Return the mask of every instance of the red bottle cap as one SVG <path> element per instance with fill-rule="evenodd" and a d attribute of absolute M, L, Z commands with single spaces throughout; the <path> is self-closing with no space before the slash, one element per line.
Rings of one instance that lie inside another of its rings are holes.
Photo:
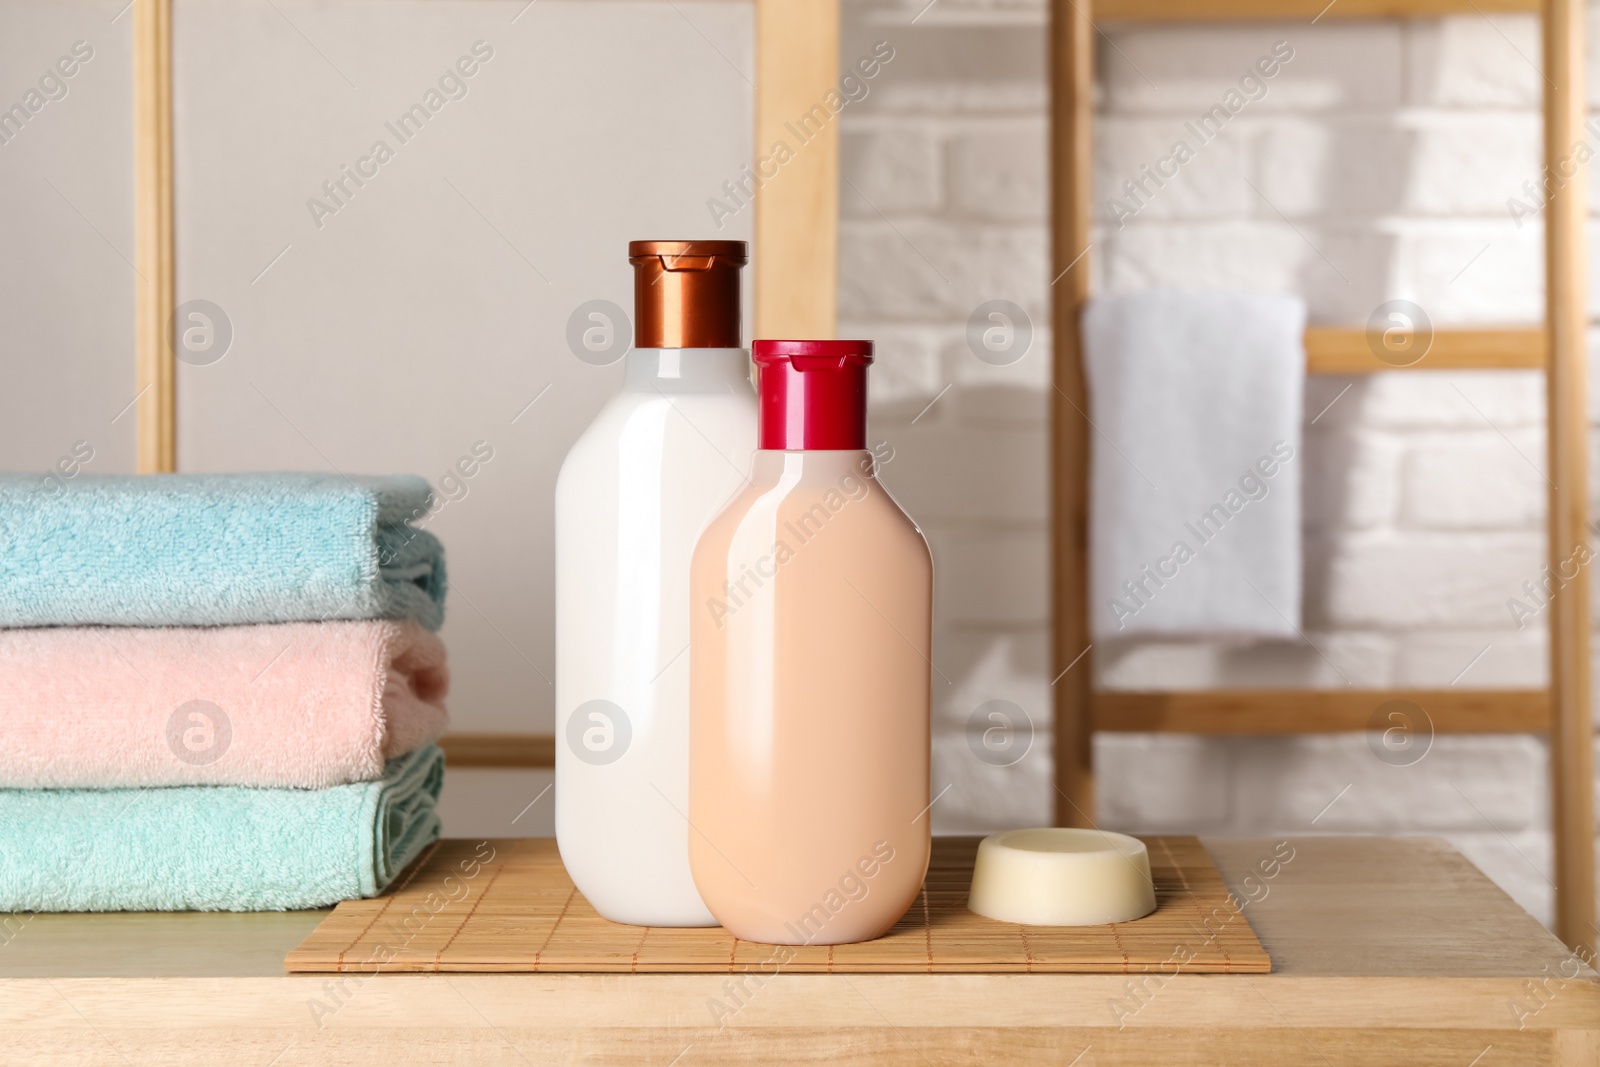
<path fill-rule="evenodd" d="M 752 354 L 758 369 L 759 407 L 758 449 L 771 450 L 857 450 L 866 449 L 866 407 L 868 366 L 873 360 L 873 342 L 864 340 L 755 340 Z"/>

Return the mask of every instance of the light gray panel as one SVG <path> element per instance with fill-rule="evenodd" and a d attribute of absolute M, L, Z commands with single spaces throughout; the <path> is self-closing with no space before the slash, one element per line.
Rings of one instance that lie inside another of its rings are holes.
<path fill-rule="evenodd" d="M 0 0 L 0 202 L 5 203 L 0 241 L 0 469 L 47 469 L 74 453 L 91 456 L 83 470 L 132 471 L 135 439 L 133 320 L 137 276 L 134 267 L 130 16 L 118 1 Z"/>
<path fill-rule="evenodd" d="M 453 586 L 444 634 L 453 663 L 455 729 L 476 731 L 550 730 L 553 720 L 552 502 L 555 476 L 567 449 L 622 380 L 620 364 L 598 368 L 574 357 L 564 335 L 577 305 L 599 297 L 631 309 L 628 239 L 683 236 L 749 238 L 749 211 L 716 230 L 705 202 L 752 157 L 753 14 L 748 4 L 451 0 L 178 0 L 174 13 L 178 301 L 207 300 L 223 310 L 233 335 L 230 349 L 214 362 L 216 343 L 179 365 L 179 467 L 184 470 L 294 469 L 418 473 L 436 482 L 476 448 L 494 454 L 426 524 L 445 540 Z M 477 43 L 492 54 L 405 141 L 389 127 Z M 369 155 L 381 139 L 394 154 L 335 202 L 321 188 Z"/>
<path fill-rule="evenodd" d="M 445 837 L 477 838 L 554 837 L 553 771 L 473 768 L 451 768 L 446 776 L 439 804 Z"/>

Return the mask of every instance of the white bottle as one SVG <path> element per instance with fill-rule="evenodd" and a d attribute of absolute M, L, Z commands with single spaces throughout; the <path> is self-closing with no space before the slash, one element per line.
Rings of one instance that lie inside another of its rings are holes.
<path fill-rule="evenodd" d="M 698 894 L 690 871 L 688 807 L 690 559 L 700 532 L 746 481 L 756 441 L 757 414 L 747 351 L 740 347 L 739 272 L 747 257 L 743 241 L 631 242 L 628 252 L 635 269 L 635 348 L 626 355 L 624 386 L 573 446 L 561 468 L 556 490 L 556 834 L 562 861 L 578 889 L 603 917 L 622 923 L 668 927 L 717 925 Z"/>

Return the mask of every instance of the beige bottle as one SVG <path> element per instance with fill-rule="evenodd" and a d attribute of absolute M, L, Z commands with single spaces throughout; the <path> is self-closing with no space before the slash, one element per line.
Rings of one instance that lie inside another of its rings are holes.
<path fill-rule="evenodd" d="M 717 920 L 740 939 L 779 944 L 838 944 L 884 935 L 915 900 L 926 872 L 930 845 L 929 781 L 932 561 L 923 535 L 874 478 L 874 455 L 865 448 L 865 400 L 870 341 L 755 341 L 760 398 L 759 440 L 749 483 L 710 524 L 695 547 L 691 572 L 689 823 L 691 872 L 703 900 Z"/>

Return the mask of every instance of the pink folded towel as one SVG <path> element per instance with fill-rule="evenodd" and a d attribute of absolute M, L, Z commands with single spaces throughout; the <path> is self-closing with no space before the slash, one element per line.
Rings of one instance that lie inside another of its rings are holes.
<path fill-rule="evenodd" d="M 385 761 L 434 740 L 445 730 L 448 677 L 443 643 L 414 622 L 379 621 L 312 622 L 196 628 L 49 628 L 0 630 L 0 787 L 81 788 L 207 784 L 318 788 L 381 777 Z"/>

